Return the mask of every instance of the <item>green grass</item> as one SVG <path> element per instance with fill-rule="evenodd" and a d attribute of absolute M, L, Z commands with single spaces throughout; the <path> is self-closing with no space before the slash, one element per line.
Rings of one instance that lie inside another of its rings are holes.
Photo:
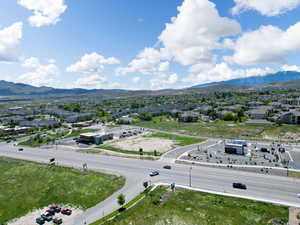
<path fill-rule="evenodd" d="M 277 140 L 279 136 L 282 136 L 288 132 L 295 133 L 300 132 L 299 126 L 287 125 L 278 126 L 276 125 L 251 125 L 240 123 L 221 121 L 209 123 L 207 122 L 185 123 L 180 122 L 176 121 L 169 121 L 165 119 L 160 119 L 159 121 L 155 119 L 152 121 L 144 121 L 135 123 L 134 125 L 171 132 L 175 132 L 180 134 L 186 134 L 195 136 L 212 137 L 228 138 L 253 139 L 265 139 L 266 135 L 267 136 Z"/>
<path fill-rule="evenodd" d="M 266 203 L 259 202 L 237 198 L 221 196 L 210 194 L 186 190 L 177 188 L 174 193 L 169 192 L 165 187 L 159 187 L 131 209 L 129 209 L 114 219 L 105 223 L 107 225 L 126 225 L 130 224 L 135 225 L 212 225 L 273 225 L 272 220 L 275 219 L 280 220 L 287 224 L 288 218 L 288 207 L 278 206 Z M 158 198 L 162 196 L 163 202 L 159 204 L 154 204 L 154 200 Z M 95 223 L 91 225 L 97 225 L 100 223 Z"/>
<path fill-rule="evenodd" d="M 205 139 L 191 137 L 181 136 L 172 134 L 157 132 L 146 136 L 146 137 L 155 138 L 162 138 L 166 139 L 173 140 L 175 141 L 177 145 L 184 146 L 193 144 L 201 142 L 203 142 Z"/>
<path fill-rule="evenodd" d="M 101 146 L 97 146 L 96 148 L 112 151 L 121 153 L 128 154 L 140 155 L 139 151 L 127 150 L 116 148 L 109 145 L 99 145 Z M 144 150 L 143 155 L 154 156 L 154 152 L 145 152 Z M 156 151 L 156 156 L 161 156 L 162 154 L 163 153 L 157 152 Z"/>
<path fill-rule="evenodd" d="M 102 201 L 119 189 L 124 185 L 125 179 L 121 177 L 114 176 L 91 171 L 83 172 L 69 168 L 53 166 L 18 160 L 0 157 L 0 223 L 4 223 L 12 219 L 25 215 L 32 210 L 44 207 L 50 204 L 67 204 L 86 209 L 91 207 Z"/>
<path fill-rule="evenodd" d="M 288 174 L 288 176 L 294 178 L 300 179 L 300 172 L 296 171 L 290 171 L 289 169 Z"/>

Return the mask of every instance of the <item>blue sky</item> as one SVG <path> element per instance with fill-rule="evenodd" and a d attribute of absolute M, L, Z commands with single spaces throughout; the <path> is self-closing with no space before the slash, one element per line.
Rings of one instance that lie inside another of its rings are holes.
<path fill-rule="evenodd" d="M 263 75 L 281 70 L 291 70 L 300 71 L 300 20 L 300 0 L 275 0 L 266 0 L 259 4 L 254 0 L 174 0 L 170 1 L 152 0 L 39 0 L 37 4 L 36 0 L 5 0 L 1 3 L 0 16 L 0 79 L 16 82 L 22 82 L 38 86 L 51 86 L 65 88 L 109 88 L 144 89 L 180 88 L 202 83 L 259 75 Z"/>

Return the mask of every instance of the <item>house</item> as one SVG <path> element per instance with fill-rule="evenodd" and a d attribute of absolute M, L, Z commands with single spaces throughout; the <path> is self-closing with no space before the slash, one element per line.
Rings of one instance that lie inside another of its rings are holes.
<path fill-rule="evenodd" d="M 199 118 L 199 114 L 195 112 L 191 111 L 187 111 L 179 115 L 179 121 L 182 122 L 197 122 Z"/>
<path fill-rule="evenodd" d="M 29 121 L 27 120 L 19 122 L 19 125 L 22 126 L 30 127 L 45 128 L 54 127 L 58 127 L 60 126 L 60 122 L 55 120 L 50 120 L 38 119 L 34 119 L 36 120 Z"/>
<path fill-rule="evenodd" d="M 298 111 L 291 111 L 289 112 L 283 113 L 280 117 L 279 119 L 284 123 L 289 124 L 298 124 L 299 126 L 300 122 L 300 112 Z"/>
<path fill-rule="evenodd" d="M 261 102 L 250 102 L 246 104 L 247 106 L 247 107 L 251 108 L 255 108 L 265 105 Z"/>
<path fill-rule="evenodd" d="M 282 104 L 286 104 L 290 105 L 299 106 L 300 104 L 300 98 L 290 98 L 288 99 L 282 99 L 281 102 Z"/>
<path fill-rule="evenodd" d="M 223 111 L 217 112 L 217 114 L 218 118 L 223 120 L 224 119 L 226 114 L 232 113 L 232 111 L 225 110 L 221 110 Z"/>

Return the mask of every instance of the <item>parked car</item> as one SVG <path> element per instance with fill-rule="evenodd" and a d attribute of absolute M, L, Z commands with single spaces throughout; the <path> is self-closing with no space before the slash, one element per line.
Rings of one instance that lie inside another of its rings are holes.
<path fill-rule="evenodd" d="M 55 212 L 56 213 L 60 213 L 61 209 L 62 208 L 57 205 L 53 205 L 49 207 L 49 209 L 53 209 Z"/>
<path fill-rule="evenodd" d="M 62 224 L 63 222 L 61 218 L 54 218 L 53 221 L 54 224 Z"/>
<path fill-rule="evenodd" d="M 53 219 L 52 215 L 46 212 L 47 213 L 42 214 L 41 216 L 45 221 L 49 222 Z"/>
<path fill-rule="evenodd" d="M 299 194 L 298 192 L 297 197 L 300 198 L 300 193 Z"/>
<path fill-rule="evenodd" d="M 45 222 L 45 221 L 42 217 L 38 217 L 37 219 L 36 217 L 36 223 L 39 224 L 44 224 Z"/>
<path fill-rule="evenodd" d="M 18 151 L 23 151 L 24 149 L 23 148 L 19 148 Z"/>
<path fill-rule="evenodd" d="M 56 213 L 54 209 L 50 208 L 49 207 L 46 211 L 47 214 L 48 212 L 48 214 L 53 216 L 54 214 L 55 216 L 55 212 Z"/>
<path fill-rule="evenodd" d="M 247 188 L 248 187 L 244 184 L 240 183 L 234 183 L 232 184 L 233 188 L 243 189 L 246 190 Z"/>
<path fill-rule="evenodd" d="M 159 171 L 152 171 L 149 175 L 151 176 L 155 176 L 159 175 Z"/>
<path fill-rule="evenodd" d="M 67 208 L 63 208 L 62 210 L 61 208 L 61 213 L 65 215 L 71 215 L 72 214 L 72 210 Z"/>
<path fill-rule="evenodd" d="M 166 165 L 162 167 L 165 169 L 171 169 L 171 166 L 170 165 Z"/>
<path fill-rule="evenodd" d="M 261 153 L 262 152 L 268 153 L 269 152 L 267 148 L 262 147 L 261 149 Z"/>

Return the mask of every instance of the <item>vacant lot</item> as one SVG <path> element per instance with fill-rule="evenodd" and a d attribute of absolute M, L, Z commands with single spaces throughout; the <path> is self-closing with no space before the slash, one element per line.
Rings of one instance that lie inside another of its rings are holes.
<path fill-rule="evenodd" d="M 52 204 L 71 205 L 82 209 L 86 209 L 95 205 L 105 199 L 124 185 L 124 178 L 95 172 L 81 172 L 70 168 L 58 167 L 51 167 L 47 165 L 0 157 L 0 223 L 4 223 L 12 219 L 23 216 L 35 209 L 39 209 Z"/>
<path fill-rule="evenodd" d="M 169 191 L 164 187 L 160 187 L 135 206 L 113 220 L 104 224 L 109 225 L 193 225 L 273 225 L 282 224 L 275 222 L 282 221 L 285 225 L 288 220 L 288 208 L 260 202 L 236 198 L 220 196 L 204 193 L 186 190 L 182 189 L 178 189 L 173 193 Z M 161 204 L 156 202 L 159 202 L 160 196 L 162 200 Z"/>
<path fill-rule="evenodd" d="M 163 120 L 159 121 L 155 120 L 153 121 L 149 121 L 139 122 L 134 124 L 138 126 L 169 131 L 197 136 L 210 137 L 219 137 L 229 139 L 229 138 L 250 139 L 279 139 L 284 140 L 291 141 L 288 134 L 295 133 L 299 133 L 300 131 L 299 126 L 285 125 L 281 126 L 273 125 L 247 125 L 242 123 L 238 123 L 221 121 L 209 123 L 208 122 L 184 123 L 176 121 L 171 121 Z"/>
<path fill-rule="evenodd" d="M 181 136 L 176 135 L 172 134 L 157 132 L 158 133 L 153 133 L 149 135 L 148 136 L 148 137 L 157 138 L 161 138 L 175 141 L 175 144 L 180 146 L 184 146 L 193 144 L 201 142 L 203 142 L 205 139 L 191 137 Z"/>

